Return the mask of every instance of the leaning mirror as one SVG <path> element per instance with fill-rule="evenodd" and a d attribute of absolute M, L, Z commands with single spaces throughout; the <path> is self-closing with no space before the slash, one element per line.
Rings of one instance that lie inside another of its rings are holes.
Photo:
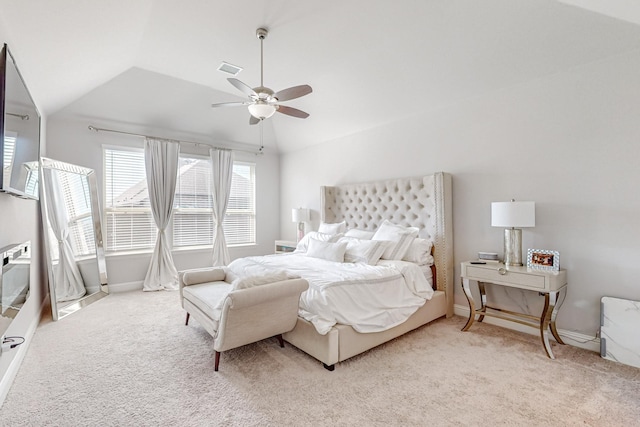
<path fill-rule="evenodd" d="M 36 107 L 19 72 L 15 62 L 8 48 L 5 43 L 0 55 L 0 160 L 3 170 L 0 176 L 0 190 L 20 197 L 38 199 L 38 168 L 40 137 L 40 117 Z"/>
<path fill-rule="evenodd" d="M 41 202 L 42 215 L 44 224 L 52 314 L 54 320 L 58 320 L 107 295 L 107 278 L 95 172 L 91 169 L 42 157 L 40 163 L 42 193 Z"/>

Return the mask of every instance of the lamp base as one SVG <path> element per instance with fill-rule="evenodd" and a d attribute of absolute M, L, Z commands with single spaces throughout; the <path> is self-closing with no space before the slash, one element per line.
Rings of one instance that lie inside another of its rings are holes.
<path fill-rule="evenodd" d="M 522 259 L 522 229 L 508 228 L 510 229 L 505 229 L 504 238 L 504 264 L 507 266 L 523 266 Z"/>
<path fill-rule="evenodd" d="M 298 222 L 297 227 L 297 241 L 298 243 L 301 241 L 305 234 L 305 226 L 304 222 Z"/>

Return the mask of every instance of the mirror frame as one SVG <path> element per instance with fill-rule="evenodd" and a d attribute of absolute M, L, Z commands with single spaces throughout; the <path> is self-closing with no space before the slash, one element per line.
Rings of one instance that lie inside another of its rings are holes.
<path fill-rule="evenodd" d="M 6 109 L 7 81 L 7 75 L 10 69 L 15 69 L 16 75 L 16 79 L 21 83 L 30 103 L 25 109 L 29 110 L 33 109 L 37 117 L 37 129 L 34 144 L 38 146 L 35 155 L 31 156 L 28 163 L 32 162 L 38 164 L 40 154 L 41 124 L 41 118 L 40 114 L 24 80 L 10 51 L 6 43 L 4 44 L 0 56 L 0 167 L 3 171 L 0 174 L 0 191 L 5 192 L 23 198 L 39 200 L 38 188 L 36 187 L 33 193 L 26 192 L 26 188 L 15 188 L 11 186 L 11 174 L 8 180 L 4 180 L 4 142 L 6 131 L 6 115 L 10 115 L 18 117 L 24 120 L 32 120 L 29 114 L 12 113 Z M 12 173 L 16 165 L 12 163 L 11 168 Z M 10 61 L 13 66 L 8 66 Z"/>
<path fill-rule="evenodd" d="M 40 201 L 43 223 L 47 261 L 50 296 L 53 320 L 57 321 L 108 295 L 108 283 L 100 211 L 96 175 L 93 169 L 83 167 L 47 158 L 40 157 L 40 175 L 41 197 Z M 60 308 L 56 299 L 55 284 L 55 278 L 51 256 L 50 257 L 52 246 L 58 242 L 51 242 L 49 231 L 47 203 L 48 205 L 45 188 L 46 183 L 41 172 L 45 169 L 50 169 L 73 173 L 86 177 L 89 185 L 91 209 L 96 252 L 96 258 L 100 283 L 100 290 L 91 294 L 82 297 L 72 303 Z"/>

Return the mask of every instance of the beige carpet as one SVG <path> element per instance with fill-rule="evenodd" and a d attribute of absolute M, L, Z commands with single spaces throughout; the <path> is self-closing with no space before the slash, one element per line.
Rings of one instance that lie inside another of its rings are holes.
<path fill-rule="evenodd" d="M 210 336 L 194 322 L 186 328 L 176 292 L 143 293 L 136 292 L 112 295 L 59 322 L 44 321 L 38 329 L 23 364 L 1 410 L 0 425 L 7 426 L 217 426 L 398 426 L 492 426 L 496 425 L 567 426 L 627 426 L 640 424 L 640 370 L 601 359 L 598 354 L 568 346 L 553 345 L 557 360 L 547 359 L 538 338 L 486 324 L 475 324 L 469 332 L 460 332 L 464 318 L 443 319 L 338 365 L 333 373 L 324 369 L 320 363 L 290 345 L 281 350 L 274 339 L 223 353 L 219 373 L 214 372 Z"/>

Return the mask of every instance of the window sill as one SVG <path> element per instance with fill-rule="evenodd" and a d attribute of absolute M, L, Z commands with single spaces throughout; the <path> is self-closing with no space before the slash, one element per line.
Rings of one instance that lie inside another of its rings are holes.
<path fill-rule="evenodd" d="M 122 251 L 114 252 L 109 252 L 105 254 L 106 258 L 126 256 L 139 256 L 141 257 L 151 255 L 154 251 L 151 249 L 143 249 L 139 250 Z M 211 244 L 206 246 L 194 246 L 173 248 L 171 253 L 197 252 L 200 251 L 210 251 L 212 248 Z M 245 244 L 227 245 L 228 249 L 241 248 L 252 247 L 256 247 L 259 245 L 256 243 L 249 243 Z"/>

